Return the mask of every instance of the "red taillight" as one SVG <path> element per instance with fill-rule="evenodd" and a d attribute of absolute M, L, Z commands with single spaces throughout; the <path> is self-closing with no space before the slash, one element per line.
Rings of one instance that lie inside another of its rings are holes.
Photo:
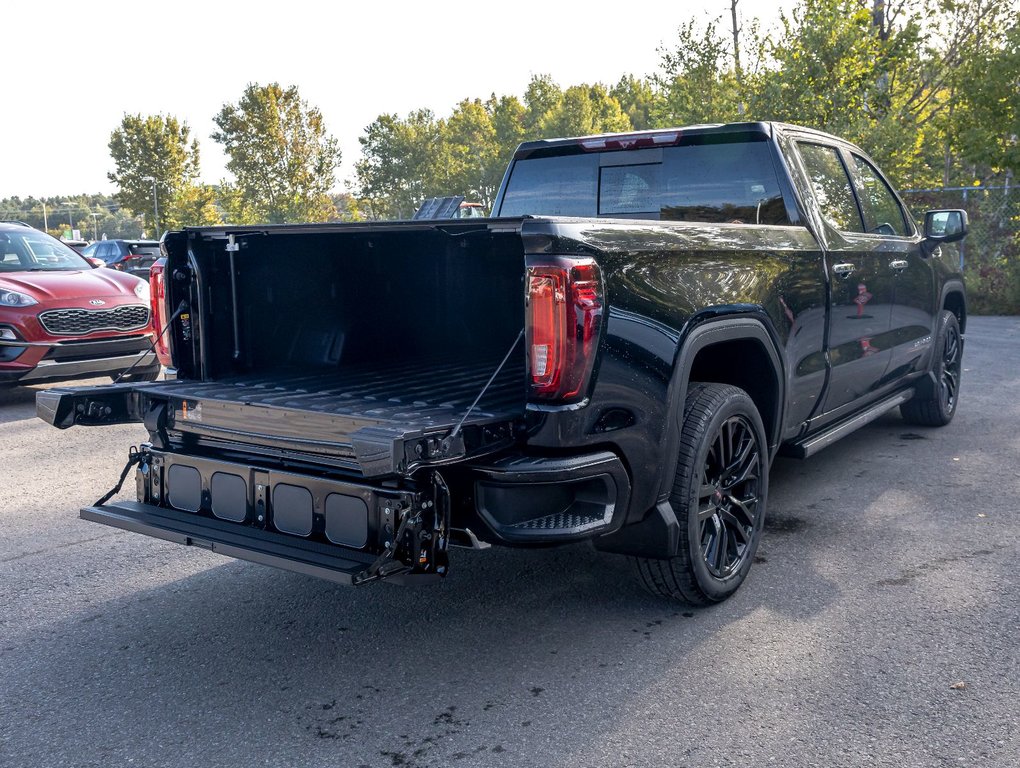
<path fill-rule="evenodd" d="M 164 333 L 167 323 L 167 308 L 165 284 L 165 259 L 160 257 L 150 268 L 150 301 L 154 330 L 157 336 L 155 347 L 156 354 L 161 364 L 168 367 L 172 364 L 168 341 Z"/>
<path fill-rule="evenodd" d="M 602 315 L 601 279 L 598 265 L 590 258 L 554 257 L 540 264 L 531 264 L 527 270 L 527 301 L 526 334 L 532 395 L 543 399 L 574 400 L 584 396 L 594 361 Z"/>

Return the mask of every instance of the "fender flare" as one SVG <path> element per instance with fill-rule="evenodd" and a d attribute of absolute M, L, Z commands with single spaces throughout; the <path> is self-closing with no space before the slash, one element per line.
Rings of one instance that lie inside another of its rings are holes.
<path fill-rule="evenodd" d="M 945 304 L 947 296 L 952 293 L 959 293 L 963 302 L 964 321 L 961 325 L 961 335 L 964 331 L 967 314 L 967 297 L 964 283 L 959 278 L 945 281 L 941 289 L 938 302 L 937 311 L 941 311 Z"/>
<path fill-rule="evenodd" d="M 786 371 L 779 345 L 766 322 L 756 316 L 743 313 L 704 320 L 692 328 L 682 337 L 668 390 L 667 432 L 662 449 L 664 470 L 660 479 L 659 501 L 667 501 L 673 480 L 673 472 L 664 471 L 666 466 L 672 466 L 668 458 L 677 454 L 682 427 L 683 409 L 694 361 L 699 352 L 715 344 L 733 341 L 751 340 L 759 343 L 770 359 L 777 395 L 775 409 L 772 415 L 774 427 L 769 446 L 770 456 L 774 456 L 781 441 L 786 399 Z"/>

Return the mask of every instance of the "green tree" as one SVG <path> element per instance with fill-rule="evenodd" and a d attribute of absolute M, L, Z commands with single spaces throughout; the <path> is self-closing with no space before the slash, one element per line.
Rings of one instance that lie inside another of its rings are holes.
<path fill-rule="evenodd" d="M 542 126 L 548 114 L 560 104 L 564 93 L 549 74 L 533 76 L 525 90 L 524 99 L 525 110 L 522 116 L 523 135 L 526 139 L 531 140 L 545 137 Z"/>
<path fill-rule="evenodd" d="M 693 18 L 678 28 L 677 37 L 672 47 L 660 49 L 662 71 L 651 78 L 658 95 L 651 108 L 653 123 L 660 125 L 683 125 L 744 120 L 743 95 L 732 62 L 731 44 L 722 33 L 717 22 L 713 21 L 702 26 Z"/>
<path fill-rule="evenodd" d="M 609 90 L 609 95 L 618 101 L 622 110 L 628 117 L 634 130 L 644 130 L 657 127 L 658 123 L 657 118 L 662 112 L 661 97 L 650 80 L 626 74 Z"/>
<path fill-rule="evenodd" d="M 199 226 L 216 225 L 222 223 L 222 217 L 217 206 L 217 191 L 214 186 L 202 184 L 187 184 L 180 188 L 167 204 L 168 210 L 166 220 L 169 228 L 179 228 L 187 226 Z"/>
<path fill-rule="evenodd" d="M 545 114 L 540 122 L 540 131 L 542 135 L 549 137 L 575 136 L 602 133 L 629 131 L 632 127 L 629 119 L 622 109 L 619 102 L 609 94 L 605 86 L 601 84 L 590 85 L 582 84 L 567 88 L 558 103 Z"/>
<path fill-rule="evenodd" d="M 224 185 L 223 200 L 230 220 L 241 223 L 268 222 L 325 221 L 333 214 L 333 208 L 329 194 L 335 183 L 335 173 L 341 159 L 338 143 L 327 131 L 321 112 L 301 98 L 296 85 L 285 88 L 274 82 L 267 85 L 249 84 L 237 104 L 227 103 L 213 119 L 219 129 L 211 137 L 223 146 L 228 158 L 227 168 L 234 176 L 236 182 Z"/>
<path fill-rule="evenodd" d="M 499 142 L 492 114 L 479 99 L 462 101 L 442 126 L 443 161 L 448 165 L 449 194 L 461 194 L 490 208 L 505 169 L 505 157 Z"/>
<path fill-rule="evenodd" d="M 108 145 L 115 168 L 107 177 L 118 186 L 117 199 L 132 211 L 143 215 L 147 228 L 158 235 L 172 223 L 179 223 L 171 205 L 197 177 L 199 172 L 199 149 L 197 141 L 191 140 L 189 126 L 170 115 L 126 115 L 118 128 L 113 131 Z M 155 221 L 155 209 L 161 200 L 159 221 Z"/>
<path fill-rule="evenodd" d="M 956 101 L 949 145 L 957 149 L 960 163 L 975 169 L 984 166 L 990 176 L 1004 175 L 1013 178 L 1020 175 L 1020 22 L 1015 14 L 1009 26 L 996 35 L 995 30 L 984 30 L 981 36 L 985 44 L 975 45 L 962 58 L 955 90 Z M 951 165 L 947 169 L 946 184 L 950 182 Z M 958 181 L 970 182 L 960 171 Z M 994 37 L 999 37 L 999 44 L 994 43 Z"/>
<path fill-rule="evenodd" d="M 442 161 L 442 125 L 430 110 L 423 109 L 411 112 L 405 120 L 394 114 L 381 115 L 366 128 L 365 133 L 359 140 L 362 147 L 362 157 L 355 166 L 359 196 L 362 200 L 362 206 L 369 218 L 410 218 L 424 199 L 431 196 L 451 194 L 448 190 L 449 169 Z"/>

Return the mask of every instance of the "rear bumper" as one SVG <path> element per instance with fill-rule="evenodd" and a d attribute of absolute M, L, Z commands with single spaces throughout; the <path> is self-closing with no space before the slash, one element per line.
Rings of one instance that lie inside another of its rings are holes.
<path fill-rule="evenodd" d="M 531 457 L 513 456 L 471 468 L 474 475 L 473 491 L 476 513 L 497 538 L 505 543 L 528 544 L 547 544 L 582 540 L 614 531 L 622 524 L 628 508 L 631 489 L 629 477 L 620 458 L 611 452 L 605 451 L 579 456 L 557 457 Z"/>

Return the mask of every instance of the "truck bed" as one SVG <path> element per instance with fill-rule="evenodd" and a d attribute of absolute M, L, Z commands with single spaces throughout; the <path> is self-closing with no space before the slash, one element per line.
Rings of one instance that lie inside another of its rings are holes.
<path fill-rule="evenodd" d="M 460 459 L 492 448 L 494 441 L 504 444 L 511 434 L 510 425 L 524 413 L 523 361 L 511 359 L 464 421 L 459 434 L 465 445 L 442 447 L 442 442 L 462 419 L 501 361 L 501 357 L 482 362 L 453 360 L 402 360 L 383 364 L 376 362 L 345 366 L 339 370 L 289 369 L 208 381 L 166 381 L 136 386 L 148 401 L 165 401 L 168 406 L 168 430 L 173 440 L 197 439 L 216 443 L 243 442 L 270 451 L 281 448 L 331 456 L 339 463 L 368 475 L 406 472 L 416 459 Z"/>

